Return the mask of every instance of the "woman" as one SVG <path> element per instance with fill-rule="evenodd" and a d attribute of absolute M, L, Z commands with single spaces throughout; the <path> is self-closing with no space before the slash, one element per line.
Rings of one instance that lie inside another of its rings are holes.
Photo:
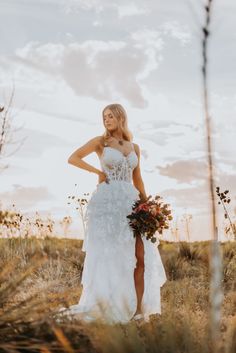
<path fill-rule="evenodd" d="M 69 163 L 75 166 L 97 174 L 99 178 L 96 190 L 94 191 L 88 204 L 85 217 L 86 225 L 85 237 L 82 250 L 86 252 L 81 282 L 83 288 L 79 303 L 71 306 L 67 312 L 88 321 L 100 319 L 110 323 L 121 322 L 125 323 L 131 320 L 143 320 L 148 321 L 150 314 L 161 313 L 160 298 L 160 288 L 166 280 L 166 274 L 157 248 L 150 242 L 140 236 L 134 238 L 133 233 L 126 216 L 132 212 L 132 204 L 139 198 L 143 201 L 148 200 L 141 175 L 140 168 L 140 149 L 138 144 L 132 143 L 132 135 L 127 126 L 127 116 L 124 108 L 119 104 L 110 104 L 104 108 L 102 113 L 105 132 L 102 136 L 96 136 L 72 153 L 68 160 Z M 100 170 L 85 162 L 83 158 L 95 151 L 100 161 L 101 169 Z"/>

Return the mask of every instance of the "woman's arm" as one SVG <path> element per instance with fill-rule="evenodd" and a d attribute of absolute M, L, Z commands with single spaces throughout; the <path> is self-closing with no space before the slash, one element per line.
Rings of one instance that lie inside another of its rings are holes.
<path fill-rule="evenodd" d="M 84 161 L 81 159 L 83 158 L 89 154 L 98 150 L 100 142 L 100 136 L 95 136 L 97 137 L 93 138 L 72 153 L 68 159 L 68 163 L 85 170 L 95 173 L 99 175 L 99 174 L 103 172 L 101 171 Z"/>
<path fill-rule="evenodd" d="M 138 165 L 134 168 L 133 173 L 133 183 L 139 192 L 139 196 L 140 198 L 143 202 L 147 201 L 148 198 L 145 191 L 144 185 L 141 174 L 140 165 L 140 149 L 138 145 L 136 144 L 134 144 L 136 155 L 137 153 L 138 161 Z"/>

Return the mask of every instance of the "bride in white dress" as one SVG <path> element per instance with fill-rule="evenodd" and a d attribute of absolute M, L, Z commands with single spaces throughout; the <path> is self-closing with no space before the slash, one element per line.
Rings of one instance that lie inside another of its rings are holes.
<path fill-rule="evenodd" d="M 86 225 L 85 236 L 82 249 L 86 253 L 81 281 L 83 288 L 78 304 L 72 305 L 63 312 L 86 321 L 91 321 L 99 319 L 107 323 L 126 323 L 130 321 L 139 319 L 149 321 L 149 314 L 161 313 L 161 306 L 160 289 L 167 279 L 163 264 L 157 247 L 159 243 L 154 243 L 141 236 L 134 238 L 127 215 L 131 213 L 134 201 L 140 198 L 143 202 L 148 199 L 144 187 L 140 170 L 140 149 L 138 145 L 131 142 L 132 135 L 128 128 L 126 112 L 120 104 L 110 104 L 104 108 L 102 114 L 105 133 L 92 139 L 72 153 L 68 160 L 70 164 L 97 174 L 99 178 L 99 182 L 88 203 L 85 216 Z M 86 162 L 82 159 L 92 152 L 96 152 L 100 161 L 101 171 Z"/>

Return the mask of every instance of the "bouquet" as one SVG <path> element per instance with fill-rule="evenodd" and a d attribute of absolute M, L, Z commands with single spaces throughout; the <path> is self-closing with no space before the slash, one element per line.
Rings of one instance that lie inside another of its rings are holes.
<path fill-rule="evenodd" d="M 160 200 L 161 198 L 158 194 L 153 198 L 149 197 L 148 201 L 142 202 L 140 199 L 135 202 L 132 207 L 133 212 L 126 217 L 129 219 L 129 224 L 133 230 L 134 237 L 139 234 L 146 236 L 146 239 L 154 243 L 157 241 L 156 237 L 153 235 L 157 232 L 162 235 L 163 229 L 169 229 L 169 221 L 173 219 L 170 208 L 168 209 L 169 204 L 165 204 Z"/>

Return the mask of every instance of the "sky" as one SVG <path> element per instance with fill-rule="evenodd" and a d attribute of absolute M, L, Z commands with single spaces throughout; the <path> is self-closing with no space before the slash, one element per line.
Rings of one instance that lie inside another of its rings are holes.
<path fill-rule="evenodd" d="M 60 221 L 65 215 L 73 218 L 69 237 L 83 238 L 80 217 L 73 206 L 67 204 L 69 194 L 82 197 L 83 193 L 93 193 L 98 182 L 98 176 L 68 164 L 67 159 L 71 153 L 92 138 L 103 133 L 102 110 L 109 103 L 121 103 L 126 110 L 128 118 L 128 125 L 134 136 L 133 142 L 141 147 L 141 172 L 147 195 L 161 195 L 165 202 L 170 204 L 173 216 L 172 229 L 164 233 L 163 238 L 173 240 L 173 231 L 178 227 L 180 239 L 186 240 L 186 215 L 192 215 L 189 225 L 191 240 L 206 240 L 212 237 L 210 225 L 210 209 L 206 145 L 206 132 L 203 107 L 201 70 L 202 60 L 201 54 L 202 28 L 205 16 L 204 7 L 205 1 L 181 0 L 118 1 L 104 0 L 0 0 L 0 105 L 5 105 L 15 84 L 15 92 L 12 113 L 16 115 L 13 123 L 15 127 L 21 127 L 14 135 L 14 140 L 25 140 L 17 153 L 11 154 L 16 146 L 6 146 L 6 157 L 1 159 L 1 164 L 8 164 L 8 168 L 0 173 L 0 197 L 2 208 L 10 208 L 13 202 L 22 213 L 32 215 L 37 211 L 44 216 L 49 215 Z M 209 42 L 209 101 L 212 126 L 212 140 L 215 182 L 222 190 L 230 189 L 231 202 L 228 206 L 233 219 L 235 217 L 236 187 L 235 183 L 236 165 L 235 161 L 236 69 L 236 26 L 235 22 L 236 4 L 234 0 L 214 0 L 213 4 Z M 225 240 L 223 229 L 226 224 L 222 207 L 217 206 L 217 213 L 220 239 Z M 87 162 L 100 169 L 98 156 L 94 153 L 84 158 Z"/>

